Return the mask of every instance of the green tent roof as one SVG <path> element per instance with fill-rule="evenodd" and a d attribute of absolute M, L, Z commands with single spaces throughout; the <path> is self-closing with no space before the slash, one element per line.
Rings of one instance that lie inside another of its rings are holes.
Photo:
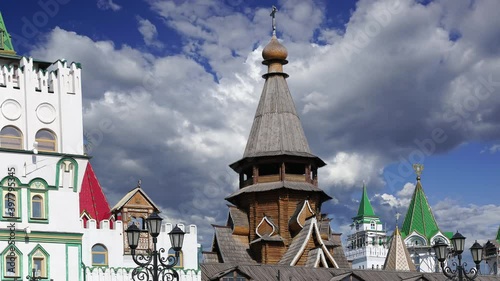
<path fill-rule="evenodd" d="M 7 30 L 2 16 L 0 12 L 0 53 L 14 54 L 16 53 L 12 44 L 10 35 L 7 31 Z"/>
<path fill-rule="evenodd" d="M 401 231 L 405 237 L 415 231 L 427 238 L 428 240 L 437 233 L 439 229 L 429 204 L 422 187 L 421 183 L 419 179 L 417 179 L 417 183 L 406 215 L 404 221 L 403 226 Z"/>
<path fill-rule="evenodd" d="M 369 198 L 367 194 L 366 186 L 363 184 L 363 190 L 357 215 L 355 218 L 370 217 L 376 217 L 371 204 Z"/>
<path fill-rule="evenodd" d="M 500 226 L 497 231 L 496 240 L 496 241 L 500 243 Z"/>

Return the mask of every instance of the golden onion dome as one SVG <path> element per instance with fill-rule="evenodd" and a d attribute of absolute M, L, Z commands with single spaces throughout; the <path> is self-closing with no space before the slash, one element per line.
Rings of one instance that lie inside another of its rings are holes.
<path fill-rule="evenodd" d="M 275 35 L 273 35 L 270 42 L 267 45 L 263 50 L 262 52 L 262 56 L 264 60 L 286 60 L 288 53 L 287 49 L 278 41 Z"/>

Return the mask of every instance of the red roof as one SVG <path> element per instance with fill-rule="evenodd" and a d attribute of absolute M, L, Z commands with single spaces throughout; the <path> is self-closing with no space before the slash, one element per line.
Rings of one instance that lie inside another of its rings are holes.
<path fill-rule="evenodd" d="M 89 161 L 84 175 L 81 191 L 79 196 L 80 206 L 80 215 L 85 211 L 91 218 L 96 220 L 98 225 L 101 220 L 105 220 L 110 218 L 110 208 L 102 189 Z"/>

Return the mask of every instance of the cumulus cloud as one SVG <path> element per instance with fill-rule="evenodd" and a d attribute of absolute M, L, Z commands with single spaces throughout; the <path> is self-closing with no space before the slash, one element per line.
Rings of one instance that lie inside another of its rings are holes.
<path fill-rule="evenodd" d="M 376 212 L 388 223 L 394 223 L 395 208 L 406 207 L 413 187 L 403 175 L 399 175 L 388 190 L 383 171 L 390 164 L 422 162 L 428 157 L 450 151 L 461 144 L 474 141 L 500 142 L 500 98 L 498 94 L 500 63 L 498 45 L 500 18 L 484 16 L 500 9 L 499 1 L 478 1 L 466 6 L 463 1 L 434 1 L 425 5 L 409 1 L 359 1 L 344 29 L 340 30 L 331 27 L 323 4 L 312 1 L 283 1 L 278 13 L 278 34 L 288 49 L 290 62 L 284 69 L 290 76 L 288 82 L 313 153 L 329 164 L 320 170 L 320 186 L 336 199 L 324 205 L 324 211 L 333 215 L 337 229 L 350 224 L 355 213 L 363 179 L 367 182 Z M 227 5 L 222 1 L 170 1 L 148 0 L 151 9 L 182 37 L 181 53 L 165 56 L 157 56 L 127 45 L 117 46 L 112 41 L 95 41 L 86 36 L 56 28 L 30 53 L 35 57 L 53 61 L 62 57 L 81 62 L 83 66 L 84 112 L 85 129 L 94 140 L 93 161 L 97 175 L 110 194 L 124 194 L 141 178 L 145 189 L 165 211 L 167 216 L 189 223 L 196 221 L 205 234 L 203 243 L 210 243 L 210 222 L 224 223 L 227 215 L 224 198 L 236 189 L 237 175 L 226 166 L 239 159 L 242 155 L 263 84 L 260 52 L 270 38 L 271 27 L 268 7 L 246 7 L 244 1 L 239 5 Z M 151 22 L 138 20 L 146 44 L 155 44 L 157 32 Z M 496 206 L 467 206 L 465 210 L 496 211 Z M 492 228 L 483 223 L 484 229 L 478 235 L 486 235 Z M 113 1 L 100 1 L 113 9 Z M 441 213 L 445 205 L 438 203 L 436 209 Z"/>
<path fill-rule="evenodd" d="M 113 2 L 113 0 L 98 0 L 97 3 L 97 7 L 102 10 L 108 10 L 117 11 L 121 9 L 121 6 Z"/>
<path fill-rule="evenodd" d="M 161 43 L 158 39 L 158 34 L 156 26 L 148 20 L 140 17 L 137 17 L 138 25 L 138 29 L 142 36 L 144 41 L 147 46 L 152 46 L 158 48 L 159 48 L 163 47 L 163 43 Z"/>

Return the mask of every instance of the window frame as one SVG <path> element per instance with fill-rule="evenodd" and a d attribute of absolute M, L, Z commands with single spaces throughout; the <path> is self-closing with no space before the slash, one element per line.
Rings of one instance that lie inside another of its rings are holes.
<path fill-rule="evenodd" d="M 35 193 L 35 195 L 31 195 L 31 210 L 30 215 L 32 219 L 43 219 L 45 218 L 44 205 L 44 199 L 42 195 Z M 39 211 L 40 215 L 39 216 L 35 216 L 35 203 L 39 203 Z M 35 197 L 38 197 L 36 200 Z"/>
<path fill-rule="evenodd" d="M 4 126 L 0 131 L 0 147 L 3 148 L 12 149 L 23 150 L 24 148 L 24 136 L 21 130 L 15 126 L 11 125 L 6 125 L 8 126 Z M 5 139 L 3 138 L 15 140 L 19 140 L 20 147 L 11 147 L 3 146 L 2 143 L 2 139 Z M 2 132 L 7 128 L 11 128 L 15 130 L 15 131 L 19 133 L 19 136 L 3 135 Z"/>
<path fill-rule="evenodd" d="M 20 279 L 23 271 L 23 255 L 21 251 L 13 244 L 8 244 L 1 254 L 2 264 L 3 269 L 2 270 L 2 280 L 6 279 L 9 280 L 13 280 Z M 15 268 L 15 275 L 7 275 L 7 269 L 12 267 L 8 267 L 8 263 L 7 259 L 11 260 L 12 256 L 12 252 L 15 257 L 16 261 L 14 266 Z"/>
<path fill-rule="evenodd" d="M 45 223 L 45 224 L 49 223 L 49 216 L 48 199 L 49 195 L 48 191 L 49 187 L 46 181 L 40 178 L 35 178 L 29 183 L 27 187 L 28 213 L 28 222 L 31 223 Z M 35 196 L 39 196 L 42 198 L 41 203 L 41 217 L 35 217 L 33 213 L 34 210 L 33 199 Z"/>
<path fill-rule="evenodd" d="M 107 248 L 104 244 L 98 243 L 97 243 L 93 245 L 91 249 L 91 260 L 92 266 L 98 266 L 105 267 L 109 266 L 108 254 L 109 252 Z M 104 263 L 102 264 L 98 263 L 94 263 L 94 256 L 95 254 L 102 255 L 104 255 Z M 104 248 L 104 251 L 96 251 L 95 252 L 94 247 L 99 246 Z"/>
<path fill-rule="evenodd" d="M 6 218 L 19 218 L 18 213 L 19 208 L 17 192 L 11 191 L 6 191 L 8 192 L 4 193 L 3 200 L 3 217 Z M 11 201 L 15 202 L 13 203 L 14 213 L 10 212 L 10 208 L 11 210 L 13 208 L 10 206 L 12 202 Z M 11 197 L 9 196 L 14 196 L 14 200 L 10 200 L 6 197 Z"/>
<path fill-rule="evenodd" d="M 58 151 L 57 140 L 57 136 L 52 130 L 45 128 L 41 128 L 43 129 L 38 130 L 35 135 L 35 140 L 38 144 L 38 150 L 44 152 L 56 152 Z M 49 135 L 53 136 L 53 139 L 42 138 L 38 137 L 38 134 L 42 132 L 45 132 L 51 134 Z M 53 150 L 43 149 L 41 145 L 42 143 L 49 144 L 53 144 L 54 149 Z"/>
<path fill-rule="evenodd" d="M 50 260 L 50 256 L 46 250 L 39 244 L 28 254 L 29 271 L 29 275 L 31 275 L 32 271 L 35 267 L 35 260 L 41 260 L 41 264 L 40 275 L 37 275 L 37 273 L 35 270 L 35 276 L 39 276 L 43 279 L 50 279 L 50 266 L 49 268 Z"/>

